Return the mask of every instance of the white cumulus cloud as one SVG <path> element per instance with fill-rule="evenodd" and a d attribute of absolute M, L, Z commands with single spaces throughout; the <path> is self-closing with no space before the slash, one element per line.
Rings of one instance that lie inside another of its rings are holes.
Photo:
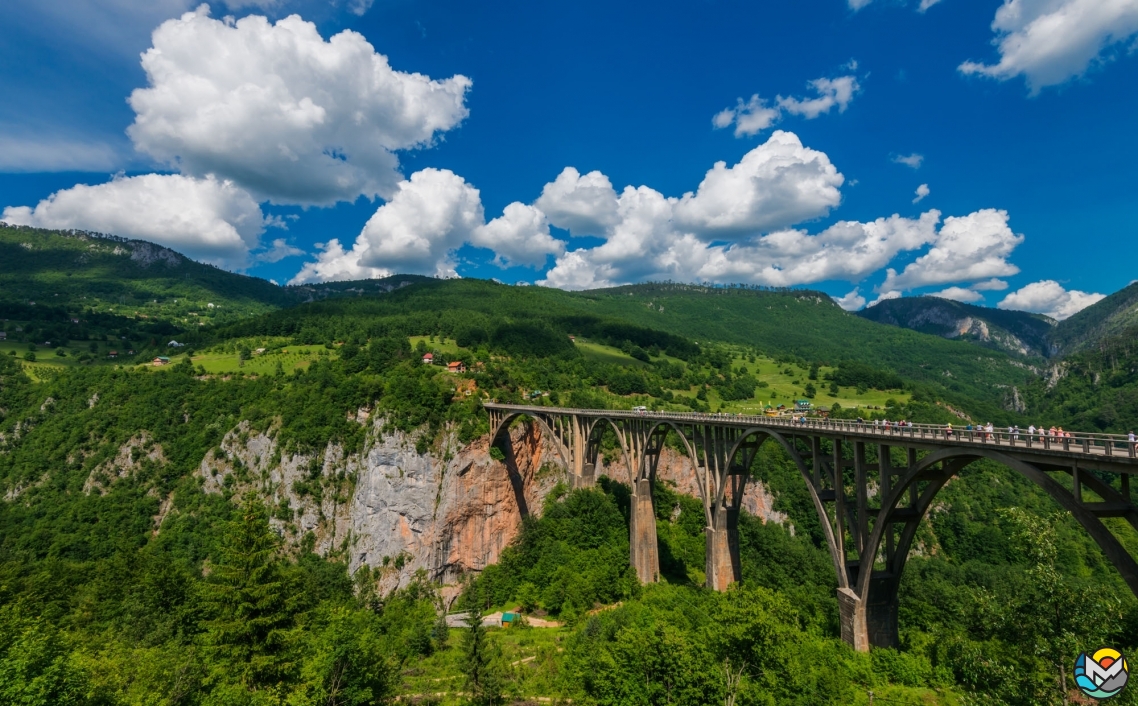
<path fill-rule="evenodd" d="M 1062 320 L 1105 298 L 1104 294 L 1083 292 L 1076 290 L 1068 290 L 1054 280 L 1044 280 L 1029 284 L 1022 288 L 1010 293 L 997 305 L 999 309 L 1019 310 L 1044 314 L 1058 320 Z"/>
<path fill-rule="evenodd" d="M 553 182 L 546 184 L 534 205 L 544 212 L 554 226 L 569 230 L 575 235 L 600 235 L 619 221 L 617 195 L 608 177 L 596 170 L 582 175 L 574 167 L 566 167 Z"/>
<path fill-rule="evenodd" d="M 1013 250 L 1023 242 L 1024 236 L 1013 233 L 1007 223 L 1008 217 L 1006 210 L 984 209 L 965 216 L 946 218 L 930 250 L 905 267 L 900 274 L 891 268 L 879 290 L 907 290 L 923 286 L 979 280 L 1013 275 L 1019 272 L 1019 268 L 1007 260 Z"/>
<path fill-rule="evenodd" d="M 736 107 L 723 109 L 712 117 L 712 124 L 717 129 L 724 129 L 734 124 L 734 137 L 752 136 L 771 127 L 780 121 L 785 112 L 811 119 L 830 112 L 836 106 L 839 112 L 844 112 L 860 88 L 856 77 L 851 75 L 834 78 L 820 78 L 807 82 L 816 95 L 810 98 L 801 98 L 778 96 L 772 103 L 755 94 L 746 102 L 738 98 Z M 850 62 L 856 68 L 856 62 Z"/>
<path fill-rule="evenodd" d="M 233 181 L 259 197 L 281 204 L 326 205 L 363 196 L 392 196 L 401 182 L 395 151 L 430 146 L 439 134 L 457 126 L 468 114 L 464 99 L 472 81 L 460 75 L 439 81 L 420 74 L 399 72 L 358 33 L 346 30 L 324 41 L 315 25 L 294 15 L 273 23 L 260 16 L 221 20 L 212 19 L 206 6 L 164 23 L 153 32 L 153 45 L 141 58 L 150 85 L 133 92 L 129 102 L 137 115 L 128 132 L 138 150 L 189 175 L 213 174 Z"/>
<path fill-rule="evenodd" d="M 955 286 L 936 292 L 924 295 L 968 303 L 973 303 L 983 299 L 983 295 L 973 289 L 963 287 Z"/>
<path fill-rule="evenodd" d="M 399 184 L 391 200 L 379 207 L 358 236 L 351 250 L 345 251 L 338 241 L 330 242 L 315 263 L 307 263 L 290 284 L 336 279 L 341 280 L 405 273 L 455 277 L 453 251 L 472 238 L 474 231 L 483 224 L 483 209 L 478 190 L 450 170 L 429 168 L 416 172 Z"/>
<path fill-rule="evenodd" d="M 992 25 L 1000 58 L 995 64 L 967 61 L 958 66 L 963 74 L 978 74 L 1004 81 L 1023 74 L 1033 95 L 1044 87 L 1060 84 L 1085 73 L 1094 63 L 1105 61 L 1110 47 L 1126 42 L 1138 32 L 1138 0 L 1006 0 L 997 11 Z"/>
<path fill-rule="evenodd" d="M 898 290 L 889 290 L 880 294 L 869 306 L 874 306 L 884 301 L 901 298 L 903 293 Z"/>
<path fill-rule="evenodd" d="M 80 229 L 151 241 L 171 248 L 195 259 L 238 270 L 248 265 L 249 252 L 259 247 L 259 239 L 265 228 L 265 219 L 257 203 L 248 193 L 231 182 L 209 176 L 201 179 L 180 175 L 149 174 L 132 177 L 118 177 L 109 182 L 92 186 L 80 185 L 54 193 L 34 207 L 7 207 L 0 219 L 8 223 L 54 229 Z"/>
<path fill-rule="evenodd" d="M 927 184 L 922 184 L 918 186 L 915 192 L 915 197 L 911 202 L 915 204 L 918 203 L 930 194 L 931 192 Z"/>
<path fill-rule="evenodd" d="M 857 288 L 848 293 L 842 297 L 832 297 L 835 302 L 843 309 L 847 311 L 855 311 L 860 309 L 865 306 L 867 299 L 860 294 Z"/>
<path fill-rule="evenodd" d="M 804 147 L 796 134 L 777 130 L 765 143 L 749 151 L 736 165 L 729 167 L 722 161 L 716 163 L 706 174 L 695 193 L 686 193 L 675 206 L 675 215 L 679 226 L 705 237 L 734 237 L 786 226 L 826 214 L 841 201 L 840 187 L 845 180 L 824 153 Z"/>
<path fill-rule="evenodd" d="M 474 245 L 492 250 L 495 254 L 495 263 L 500 266 L 521 265 L 536 267 L 544 266 L 549 255 L 561 255 L 565 249 L 565 244 L 551 235 L 547 216 L 538 208 L 518 202 L 513 202 L 505 207 L 503 215 L 473 230 L 470 242 Z"/>

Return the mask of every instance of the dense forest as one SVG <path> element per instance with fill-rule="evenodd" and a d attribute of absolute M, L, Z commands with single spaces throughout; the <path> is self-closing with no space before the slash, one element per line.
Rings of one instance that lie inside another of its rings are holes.
<path fill-rule="evenodd" d="M 994 463 L 976 462 L 945 487 L 923 526 L 901 585 L 901 649 L 855 653 L 838 639 L 836 581 L 809 495 L 791 462 L 777 446 L 763 446 L 748 473 L 768 490 L 783 521 L 739 520 L 743 583 L 723 595 L 703 589 L 704 521 L 701 502 L 660 481 L 654 489 L 663 582 L 640 587 L 628 565 L 629 487 L 603 476 L 595 489 L 554 488 L 493 565 L 445 589 L 421 573 L 394 591 L 379 590 L 379 568 L 350 569 L 344 547 L 322 549 L 296 523 L 296 509 L 274 501 L 270 476 L 239 462 L 214 492 L 205 492 L 207 464 L 234 435 L 272 434 L 280 455 L 313 453 L 332 444 L 349 453 L 375 441 L 354 412 L 365 409 L 382 421 L 381 433 L 406 433 L 419 453 L 443 456 L 445 437 L 472 444 L 488 433 L 482 399 L 600 408 L 717 409 L 764 394 L 752 363 L 768 355 L 811 386 L 880 390 L 884 408 L 833 410 L 836 414 L 946 422 L 963 412 L 1011 423 L 1125 431 L 1138 411 L 1138 370 L 1129 329 L 1103 337 L 1038 374 L 1004 354 L 846 315 L 814 293 L 659 284 L 577 294 L 480 282 L 402 278 L 341 286 L 317 297 L 280 289 L 265 298 L 229 279 L 228 300 L 207 279 L 232 277 L 211 267 L 206 279 L 182 278 L 167 310 L 116 306 L 85 283 L 3 298 L 10 353 L 0 356 L 0 702 L 14 704 L 224 704 L 523 703 L 539 697 L 600 704 L 1067 704 L 1074 654 L 1109 643 L 1131 655 L 1138 646 L 1138 603 L 1095 544 L 1033 484 Z M 166 260 L 139 265 L 108 239 L 54 233 L 73 259 L 92 246 L 114 268 L 82 275 L 116 293 L 142 286 Z M 196 288 L 205 302 L 259 301 L 250 314 L 190 325 L 171 302 Z M 349 496 L 359 477 L 313 466 L 293 490 L 319 499 Z M 562 627 L 483 628 L 478 615 L 515 606 Z M 172 358 L 161 367 L 105 359 L 105 348 L 123 343 Z M 318 351 L 296 367 L 251 365 L 302 345 Z M 234 372 L 209 373 L 197 350 L 233 357 Z M 27 359 L 58 342 L 69 364 L 52 367 Z M 420 361 L 425 353 L 467 366 L 460 376 Z M 1138 556 L 1136 536 L 1121 519 L 1110 526 Z M 605 347 L 607 358 L 589 357 L 569 336 Z M 447 607 L 472 614 L 469 627 L 442 619 Z M 1022 410 L 1004 403 L 1011 386 L 1018 387 Z M 1138 704 L 1138 690 L 1127 689 L 1114 702 Z M 92 342 L 100 354 L 76 361 Z M 137 267 L 138 281 L 115 273 Z"/>

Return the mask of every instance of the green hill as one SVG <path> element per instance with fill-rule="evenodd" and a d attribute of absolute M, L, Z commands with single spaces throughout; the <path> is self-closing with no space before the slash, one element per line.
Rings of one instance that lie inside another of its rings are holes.
<path fill-rule="evenodd" d="M 683 341 L 729 345 L 772 358 L 835 366 L 843 361 L 854 361 L 899 374 L 905 379 L 926 386 L 955 403 L 974 409 L 982 416 L 999 415 L 1009 388 L 1025 386 L 1033 374 L 1003 353 L 870 321 L 840 310 L 827 295 L 810 291 L 764 291 L 667 284 L 648 284 L 582 292 L 533 287 L 514 287 L 481 280 L 427 280 L 385 295 L 318 301 L 242 321 L 217 331 L 220 336 L 287 335 L 309 344 L 391 330 L 407 335 L 437 334 L 476 346 L 511 328 L 532 324 L 538 328 L 525 334 L 537 342 L 553 330 L 562 341 L 572 333 L 620 345 L 625 339 L 644 349 L 655 347 L 685 357 Z"/>
<path fill-rule="evenodd" d="M 1138 281 L 1108 296 L 1104 299 L 1059 323 L 1051 337 L 1053 355 L 1061 356 L 1084 349 L 1104 337 L 1116 336 L 1138 324 Z"/>
<path fill-rule="evenodd" d="M 193 261 L 169 249 L 151 243 L 89 233 L 53 231 L 0 225 L 0 304 L 9 310 L 22 306 L 56 307 L 79 313 L 84 310 L 168 321 L 184 327 L 231 321 L 303 301 L 303 294 L 256 278 L 239 275 Z"/>
<path fill-rule="evenodd" d="M 882 301 L 857 313 L 860 317 L 880 323 L 901 327 L 944 338 L 970 342 L 985 347 L 1003 351 L 1016 356 L 1045 357 L 1050 349 L 1049 337 L 1055 330 L 1056 322 L 1043 315 L 983 307 L 930 296 L 919 297 L 908 297 Z"/>

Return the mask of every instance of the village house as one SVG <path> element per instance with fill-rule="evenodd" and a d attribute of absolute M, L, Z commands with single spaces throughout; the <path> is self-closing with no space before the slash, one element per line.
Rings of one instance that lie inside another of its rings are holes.
<path fill-rule="evenodd" d="M 118 350 L 110 350 L 112 351 L 108 351 L 108 358 L 117 358 L 118 354 Z"/>
<path fill-rule="evenodd" d="M 159 366 L 166 365 L 170 363 L 169 357 L 159 356 L 153 359 L 153 365 Z"/>
<path fill-rule="evenodd" d="M 422 364 L 432 365 L 434 362 L 434 358 L 433 353 L 426 353 L 422 358 Z"/>
<path fill-rule="evenodd" d="M 448 372 L 455 373 L 465 373 L 467 369 L 465 365 L 462 361 L 455 361 L 448 363 L 447 368 Z"/>

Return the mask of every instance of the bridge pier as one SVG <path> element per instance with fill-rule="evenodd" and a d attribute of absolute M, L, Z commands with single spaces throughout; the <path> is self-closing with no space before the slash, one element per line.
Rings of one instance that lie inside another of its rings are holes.
<path fill-rule="evenodd" d="M 590 488 L 594 487 L 596 482 L 595 473 L 595 464 L 591 463 L 584 463 L 581 468 L 581 472 L 572 476 L 572 486 L 574 489 L 583 488 Z"/>
<path fill-rule="evenodd" d="M 837 593 L 839 608 L 840 631 L 842 640 L 859 652 L 868 652 L 870 646 L 865 607 L 861 599 L 857 596 L 856 592 L 848 588 L 838 588 Z"/>
<path fill-rule="evenodd" d="M 706 587 L 722 592 L 728 591 L 729 584 L 741 582 L 741 568 L 739 554 L 738 523 L 738 511 L 721 505 L 713 513 L 713 526 L 705 527 L 706 545 Z"/>
<path fill-rule="evenodd" d="M 643 584 L 658 582 L 659 577 L 659 560 L 654 507 L 652 495 L 651 480 L 647 478 L 642 478 L 634 483 L 630 511 L 630 563 L 636 571 L 639 581 Z"/>

